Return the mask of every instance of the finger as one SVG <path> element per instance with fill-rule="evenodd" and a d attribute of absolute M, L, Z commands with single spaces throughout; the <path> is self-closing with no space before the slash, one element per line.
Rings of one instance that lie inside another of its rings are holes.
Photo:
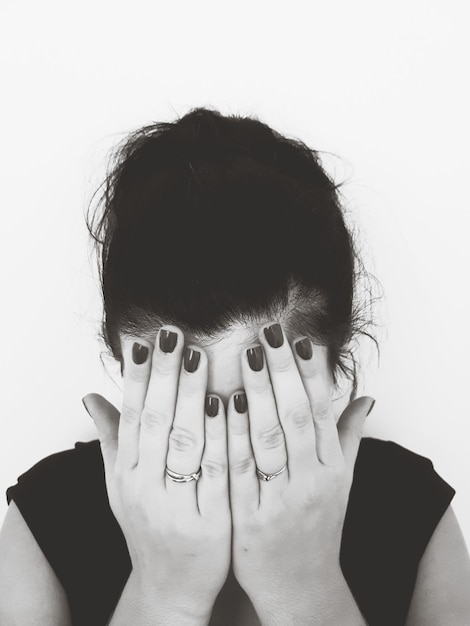
<path fill-rule="evenodd" d="M 169 434 L 171 429 L 175 413 L 177 395 L 184 344 L 184 334 L 175 326 L 165 325 L 159 331 L 153 352 L 150 378 L 140 421 L 139 458 L 139 467 L 155 484 L 165 484 L 165 467 L 167 460 Z"/>
<path fill-rule="evenodd" d="M 279 420 L 277 408 L 270 377 L 265 361 L 263 349 L 260 345 L 248 349 L 242 357 L 241 362 L 242 376 L 248 403 L 249 425 L 249 434 L 257 468 L 266 474 L 271 474 L 277 471 L 287 463 L 287 452 L 283 429 Z"/>
<path fill-rule="evenodd" d="M 99 394 L 92 393 L 85 396 L 82 401 L 88 413 L 95 423 L 98 433 L 106 476 L 113 477 L 118 445 L 118 433 L 120 413 L 112 404 Z"/>
<path fill-rule="evenodd" d="M 140 339 L 135 341 L 126 341 L 123 352 L 124 366 L 124 373 L 123 377 L 124 393 L 118 435 L 119 441 L 116 462 L 116 468 L 122 471 L 132 469 L 137 465 L 139 457 L 139 439 L 141 414 L 144 404 L 151 370 L 152 346 L 150 342 Z"/>
<path fill-rule="evenodd" d="M 197 485 L 197 497 L 200 514 L 204 517 L 209 516 L 213 517 L 219 514 L 226 516 L 229 510 L 227 440 L 227 431 L 224 405 L 219 397 L 213 395 L 206 397 L 205 408 L 205 440 L 201 466 L 201 477 Z"/>
<path fill-rule="evenodd" d="M 246 395 L 243 391 L 239 391 L 230 398 L 227 411 L 227 430 L 229 469 L 230 503 L 233 519 L 246 519 L 259 505 L 259 480 L 256 474 L 256 466 L 250 439 L 247 399 Z"/>
<path fill-rule="evenodd" d="M 184 350 L 183 362 L 181 367 L 174 420 L 169 435 L 167 461 L 167 467 L 174 472 L 179 474 L 188 475 L 195 473 L 200 469 L 204 442 L 204 428 L 205 400 L 207 384 L 207 356 L 199 347 L 187 346 Z M 195 481 L 184 483 L 176 483 L 167 476 L 166 481 L 167 490 L 174 493 L 179 497 L 186 496 L 191 505 L 197 506 Z"/>
<path fill-rule="evenodd" d="M 370 413 L 376 401 L 370 397 L 364 396 L 355 400 L 346 407 L 341 416 L 338 423 L 338 430 L 342 451 L 347 465 L 353 469 L 362 436 L 365 419 Z"/>
<path fill-rule="evenodd" d="M 286 443 L 289 473 L 290 477 L 296 474 L 303 475 L 312 469 L 318 461 L 316 450 L 315 432 L 309 400 L 290 346 L 284 335 L 280 324 L 276 323 L 261 329 L 259 335 L 265 352 L 279 417 L 284 433 Z"/>
<path fill-rule="evenodd" d="M 323 346 L 313 344 L 309 338 L 304 337 L 294 341 L 294 355 L 310 404 L 315 430 L 317 456 L 321 463 L 328 465 L 334 465 L 342 462 L 343 457 L 338 434 L 332 399 L 334 386 L 332 376 L 328 366 L 328 349 Z"/>

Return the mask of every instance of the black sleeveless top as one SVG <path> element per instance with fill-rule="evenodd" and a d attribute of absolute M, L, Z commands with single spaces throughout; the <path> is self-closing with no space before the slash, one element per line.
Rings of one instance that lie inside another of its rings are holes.
<path fill-rule="evenodd" d="M 341 569 L 369 626 L 399 626 L 404 624 L 412 595 L 420 560 L 434 530 L 456 492 L 434 470 L 431 461 L 392 442 L 364 437 L 359 449 L 343 532 L 341 550 Z M 7 489 L 7 501 L 14 500 L 36 540 L 60 581 L 68 598 L 74 626 L 104 626 L 110 618 L 131 571 L 131 562 L 123 534 L 109 506 L 99 440 L 77 443 L 74 448 L 48 456 L 18 478 L 18 484 Z"/>

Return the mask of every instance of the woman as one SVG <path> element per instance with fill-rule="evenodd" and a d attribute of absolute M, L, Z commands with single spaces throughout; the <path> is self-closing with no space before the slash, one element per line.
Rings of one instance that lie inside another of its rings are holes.
<path fill-rule="evenodd" d="M 455 491 L 435 473 L 430 461 L 392 443 L 361 437 L 364 421 L 375 403 L 371 397 L 357 398 L 353 340 L 367 332 L 367 306 L 361 303 L 360 282 L 365 276 L 342 214 L 337 187 L 324 172 L 314 151 L 282 136 L 255 119 L 222 116 L 215 111 L 197 108 L 172 124 L 149 125 L 130 136 L 118 152 L 102 196 L 104 211 L 89 223 L 90 231 L 101 248 L 100 265 L 104 301 L 103 338 L 121 366 L 124 399 L 120 412 L 97 393 L 85 396 L 84 405 L 96 424 L 100 438 L 46 458 L 27 472 L 7 492 L 10 505 L 0 540 L 1 624 L 93 625 L 188 624 L 296 624 L 464 625 L 470 621 L 470 565 L 462 536 L 450 504 Z M 349 393 L 350 405 L 337 417 L 333 398 Z"/>

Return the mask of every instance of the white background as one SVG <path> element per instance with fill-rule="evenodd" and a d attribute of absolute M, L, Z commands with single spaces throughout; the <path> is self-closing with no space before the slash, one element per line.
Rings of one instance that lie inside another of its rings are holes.
<path fill-rule="evenodd" d="M 469 254 L 469 63 L 470 59 L 466 1 L 401 0 L 388 4 L 371 1 L 285 2 L 91 2 L 3 2 L 0 9 L 1 112 L 0 116 L 1 282 L 1 329 L 0 492 L 16 482 L 16 477 L 46 455 L 97 437 L 80 401 L 84 395 L 95 390 L 119 405 L 119 370 L 110 360 L 100 361 L 99 327 L 100 301 L 83 215 L 92 193 L 101 181 L 107 151 L 129 131 L 150 121 L 170 121 L 199 105 L 215 106 L 223 113 L 253 114 L 282 132 L 302 139 L 312 147 L 336 154 L 324 162 L 337 178 L 348 180 L 343 189 L 352 218 L 360 226 L 368 265 L 381 281 L 386 296 L 380 310 L 382 356 L 378 372 L 372 361 L 364 389 L 378 399 L 367 425 L 367 434 L 393 440 L 433 460 L 436 469 L 458 492 L 453 503 L 468 543 L 470 538 L 468 361 L 470 357 Z M 6 511 L 6 498 L 0 501 L 0 519 Z"/>

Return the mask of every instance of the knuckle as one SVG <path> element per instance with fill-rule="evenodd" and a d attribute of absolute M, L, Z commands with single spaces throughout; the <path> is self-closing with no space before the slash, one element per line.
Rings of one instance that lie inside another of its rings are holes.
<path fill-rule="evenodd" d="M 167 354 L 163 358 L 155 351 L 152 366 L 152 376 L 157 375 L 159 378 L 166 377 L 174 371 L 176 366 L 174 362 L 169 359 Z"/>
<path fill-rule="evenodd" d="M 265 430 L 260 431 L 257 435 L 258 441 L 260 442 L 261 446 L 267 449 L 277 448 L 281 446 L 285 445 L 284 437 L 284 433 L 280 424 L 278 423 Z"/>
<path fill-rule="evenodd" d="M 225 462 L 217 461 L 213 459 L 207 459 L 202 461 L 202 472 L 208 476 L 212 478 L 216 478 L 222 476 L 226 473 L 227 469 L 227 465 Z"/>
<path fill-rule="evenodd" d="M 231 464 L 231 471 L 235 474 L 242 475 L 251 472 L 255 472 L 255 463 L 253 457 L 241 457 L 233 460 Z"/>
<path fill-rule="evenodd" d="M 185 372 L 185 376 L 180 377 L 180 382 L 179 393 L 183 395 L 185 399 L 192 400 L 200 399 L 199 398 L 201 394 L 201 381 L 194 375 L 198 372 L 193 373 L 189 373 Z"/>
<path fill-rule="evenodd" d="M 259 377 L 251 381 L 250 385 L 252 389 L 256 394 L 261 395 L 265 395 L 272 392 L 272 388 L 270 380 L 263 377 Z"/>
<path fill-rule="evenodd" d="M 312 421 L 312 418 L 310 412 L 310 407 L 303 403 L 301 404 L 293 405 L 286 410 L 286 421 L 291 422 L 297 429 L 302 430 L 308 428 Z"/>
<path fill-rule="evenodd" d="M 228 429 L 230 433 L 230 436 L 234 436 L 240 438 L 245 438 L 249 436 L 249 431 L 248 424 L 243 420 L 230 420 L 228 425 Z"/>
<path fill-rule="evenodd" d="M 145 366 L 132 367 L 132 365 L 129 369 L 129 377 L 132 382 L 141 383 L 146 382 L 149 376 L 149 368 Z"/>
<path fill-rule="evenodd" d="M 141 415 L 141 423 L 150 429 L 160 429 L 166 425 L 169 420 L 167 416 L 162 412 L 151 408 L 145 405 Z"/>
<path fill-rule="evenodd" d="M 183 453 L 193 451 L 200 447 L 200 442 L 195 433 L 184 427 L 176 425 L 172 429 L 169 436 L 169 441 L 171 446 L 175 451 Z"/>
<path fill-rule="evenodd" d="M 140 420 L 140 411 L 126 404 L 123 404 L 121 412 L 121 419 L 125 422 L 131 424 L 137 424 Z"/>
<path fill-rule="evenodd" d="M 273 367 L 277 372 L 282 373 L 286 373 L 290 372 L 295 364 L 294 358 L 290 354 L 286 354 L 278 357 L 274 362 Z"/>
<path fill-rule="evenodd" d="M 330 411 L 331 405 L 328 401 L 326 401 L 314 407 L 313 413 L 315 421 L 321 423 L 327 421 L 330 415 Z"/>
<path fill-rule="evenodd" d="M 307 509 L 315 509 L 320 508 L 320 497 L 318 492 L 314 488 L 310 488 L 305 490 L 304 497 L 304 502 Z"/>
<path fill-rule="evenodd" d="M 222 420 L 215 420 L 220 423 L 214 424 L 214 419 L 212 418 L 210 423 L 206 425 L 206 438 L 211 440 L 218 441 L 226 439 L 226 431 Z"/>

